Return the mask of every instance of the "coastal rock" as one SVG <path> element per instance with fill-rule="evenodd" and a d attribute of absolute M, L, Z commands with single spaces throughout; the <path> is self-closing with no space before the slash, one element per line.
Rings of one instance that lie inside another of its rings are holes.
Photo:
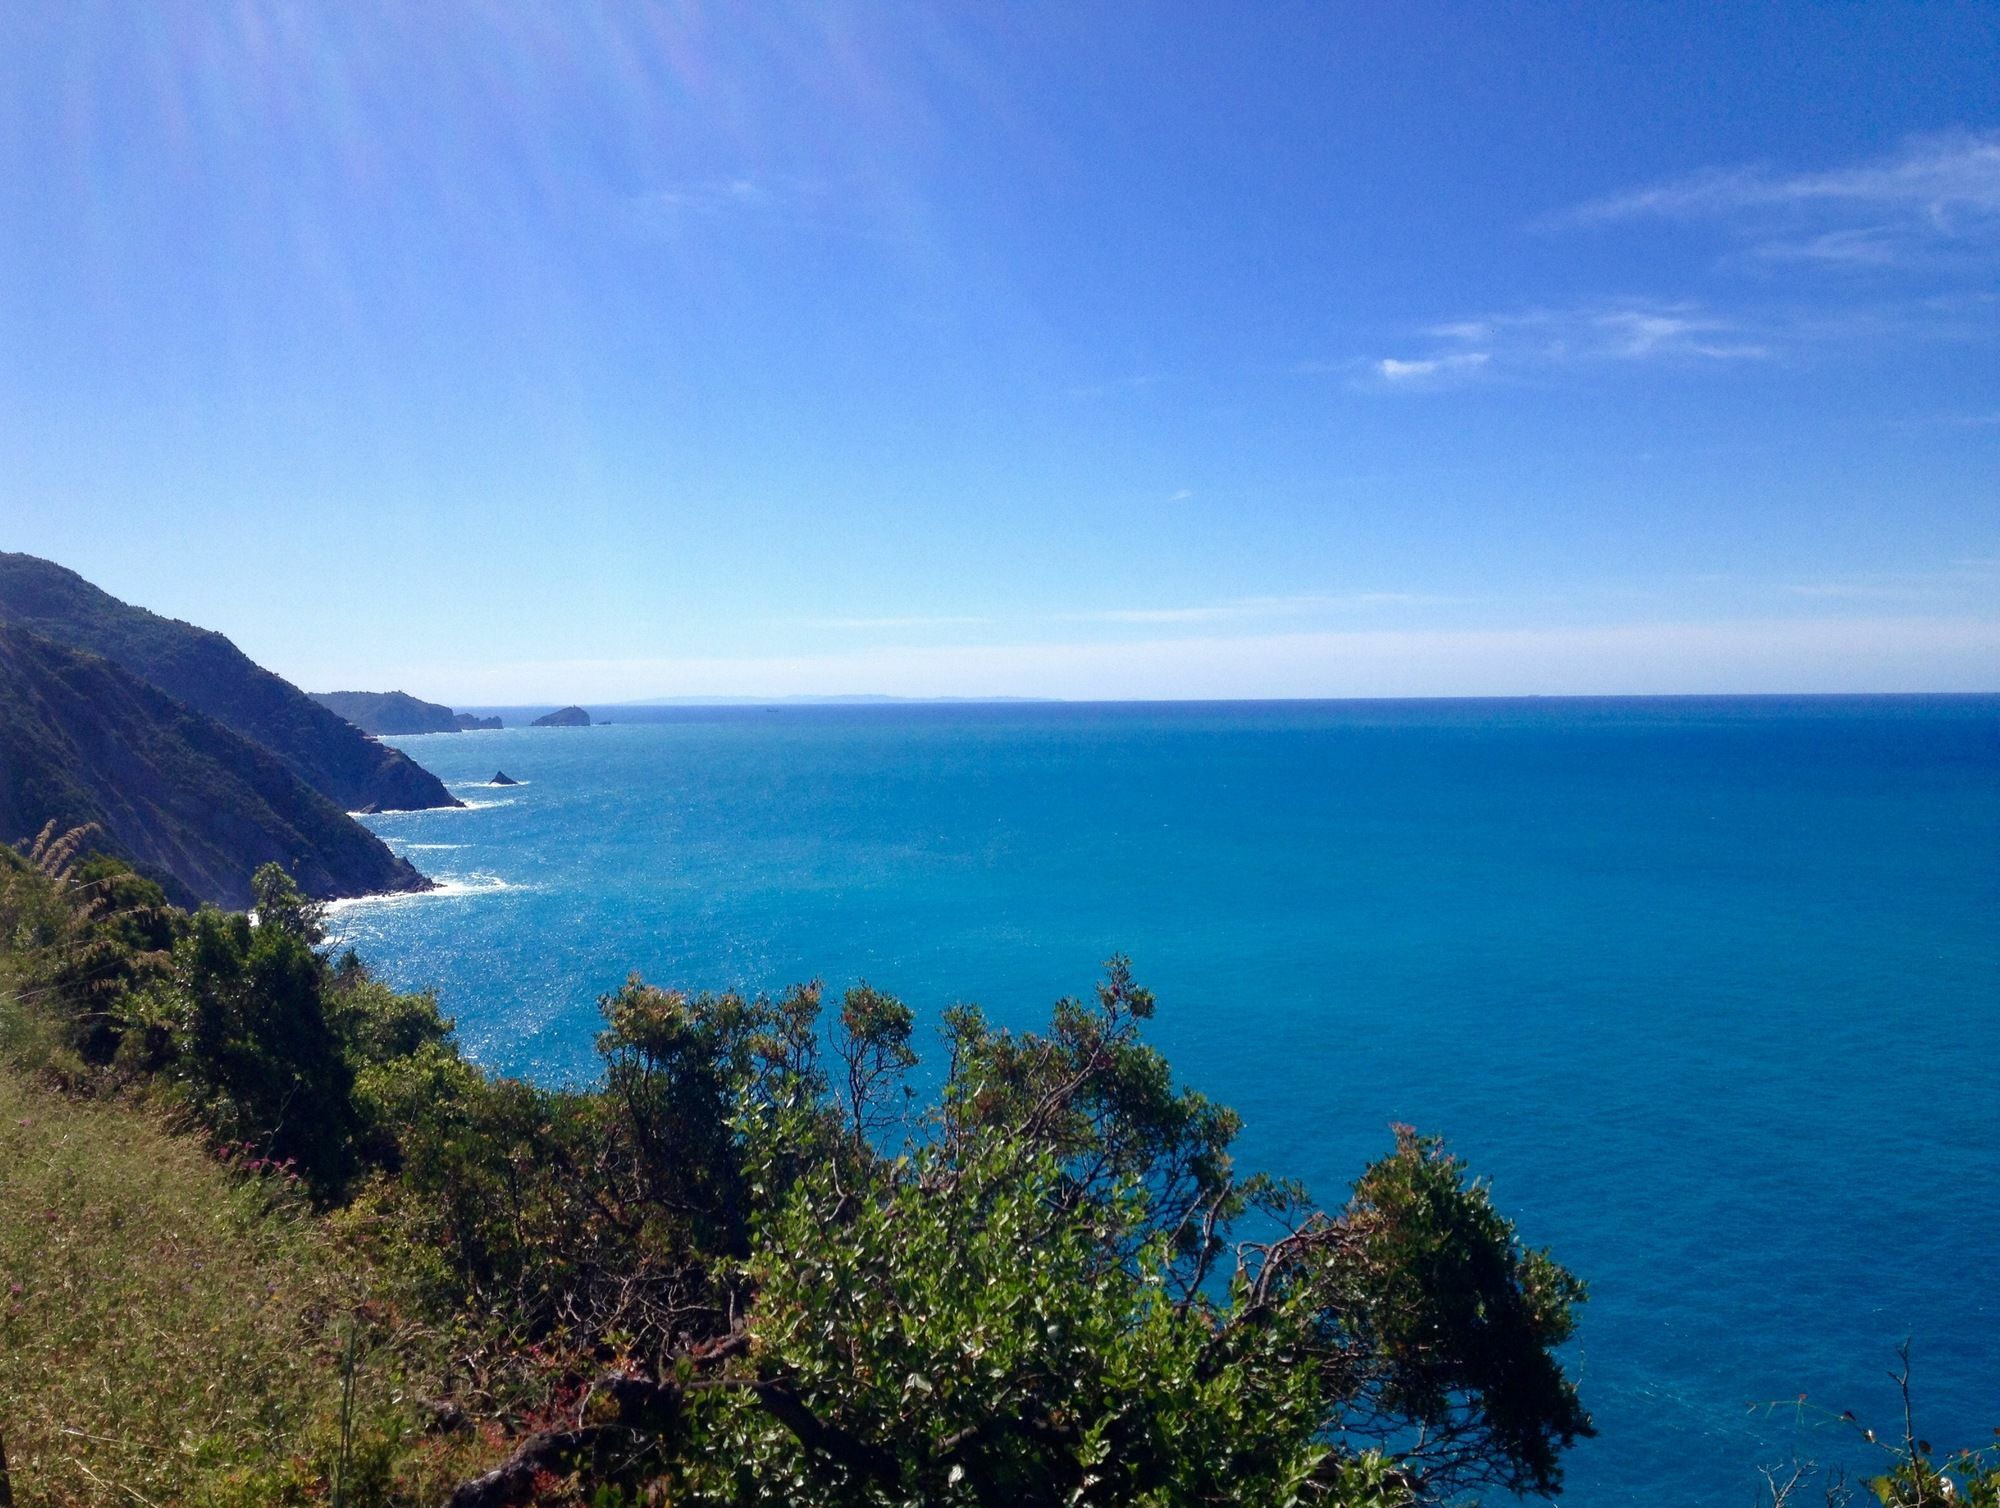
<path fill-rule="evenodd" d="M 510 777 L 503 771 L 497 771 L 488 783 L 494 786 L 514 786 L 521 783 Z"/>
<path fill-rule="evenodd" d="M 588 713 L 579 706 L 572 705 L 535 719 L 531 726 L 540 727 L 578 727 L 589 726 L 591 721 Z"/>
<path fill-rule="evenodd" d="M 503 725 L 501 718 L 496 716 L 482 718 L 468 713 L 458 712 L 453 715 L 455 726 L 460 730 L 466 731 L 489 730 L 499 730 Z"/>

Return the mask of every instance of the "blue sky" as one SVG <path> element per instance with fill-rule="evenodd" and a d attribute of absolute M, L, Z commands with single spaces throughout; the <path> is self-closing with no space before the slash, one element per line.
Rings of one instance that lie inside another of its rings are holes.
<path fill-rule="evenodd" d="M 224 630 L 261 661 L 312 687 L 400 688 L 459 704 L 700 694 L 1350 695 L 1715 690 L 2000 689 L 2000 7 L 1283 5 L 158 5 L 25 2 L 0 14 L 0 544 L 57 558 L 126 598 Z"/>

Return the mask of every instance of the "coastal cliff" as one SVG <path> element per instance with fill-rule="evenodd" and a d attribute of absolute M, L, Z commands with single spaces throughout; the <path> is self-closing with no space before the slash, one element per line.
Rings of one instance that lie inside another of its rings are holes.
<path fill-rule="evenodd" d="M 398 750 L 382 745 L 280 677 L 254 663 L 225 636 L 124 603 L 64 567 L 30 555 L 0 552 L 0 620 L 62 645 L 99 656 L 268 751 L 307 784 L 344 810 L 405 810 L 460 806 L 437 779 Z"/>
<path fill-rule="evenodd" d="M 321 898 L 428 889 L 429 881 L 271 752 L 102 657 L 66 647 L 16 627 L 0 626 L 0 843 L 30 838 L 50 821 L 63 830 L 90 822 L 99 828 L 90 845 L 126 859 L 182 900 L 211 900 L 232 908 L 251 905 L 250 874 L 264 862 L 283 864 L 307 894 Z"/>
<path fill-rule="evenodd" d="M 462 725 L 449 707 L 425 701 L 400 691 L 382 692 L 336 691 L 309 694 L 314 701 L 371 735 L 399 735 L 458 732 Z"/>

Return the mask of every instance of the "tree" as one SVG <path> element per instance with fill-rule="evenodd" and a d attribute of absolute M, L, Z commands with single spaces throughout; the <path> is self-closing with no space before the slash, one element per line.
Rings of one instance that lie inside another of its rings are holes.
<path fill-rule="evenodd" d="M 648 1206 L 680 1218 L 678 1293 L 696 1268 L 710 1273 L 709 1307 L 682 1305 L 677 1347 L 664 1358 L 629 1346 L 596 1390 L 595 1423 L 531 1438 L 512 1467 L 659 1484 L 671 1499 L 734 1504 L 1418 1503 L 1489 1486 L 1554 1493 L 1561 1451 L 1592 1427 L 1555 1357 L 1584 1289 L 1545 1253 L 1528 1250 L 1442 1144 L 1405 1130 L 1337 1212 L 1314 1209 L 1300 1189 L 1233 1169 L 1234 1114 L 1173 1082 L 1164 1060 L 1140 1038 L 1154 1002 L 1116 959 L 1093 1002 L 1061 1001 L 1046 1033 L 1008 1034 L 968 1007 L 947 1017 L 948 1072 L 934 1105 L 904 1115 L 907 1012 L 866 989 L 849 995 L 830 1030 L 839 1083 L 819 1068 L 816 987 L 770 1002 L 654 991 L 635 982 L 606 1002 L 607 1110 L 594 1166 L 632 1169 L 607 1180 L 608 1221 L 629 1225 Z M 500 1492 L 507 1467 L 478 1491 Z"/>

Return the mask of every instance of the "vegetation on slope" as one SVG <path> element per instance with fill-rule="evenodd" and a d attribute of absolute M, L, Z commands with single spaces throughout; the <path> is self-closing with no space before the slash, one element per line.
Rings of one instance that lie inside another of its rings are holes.
<path fill-rule="evenodd" d="M 945 1021 L 942 1086 L 927 1102 L 911 1093 L 913 1016 L 895 999 L 857 986 L 829 1014 L 815 986 L 768 999 L 671 993 L 634 981 L 605 1001 L 600 1086 L 555 1090 L 486 1075 L 461 1058 L 429 997 L 397 995 L 324 947 L 318 914 L 274 867 L 255 877 L 259 918 L 175 911 L 141 878 L 51 841 L 0 874 L 0 1044 L 12 1066 L 0 1190 L 0 1259 L 12 1275 L 0 1422 L 23 1501 L 405 1504 L 496 1504 L 1419 1504 L 1491 1487 L 1554 1492 L 1563 1449 L 1591 1425 L 1555 1359 L 1582 1288 L 1546 1254 L 1523 1249 L 1480 1185 L 1436 1143 L 1406 1132 L 1335 1209 L 1231 1164 L 1234 1115 L 1175 1082 L 1141 1034 L 1154 1003 L 1116 961 L 1092 1000 L 1059 1003 L 1045 1032 L 1008 1034 L 965 1007 Z M 1933 1502 L 1890 1484 L 1885 1502 Z"/>
<path fill-rule="evenodd" d="M 99 657 L 71 650 L 16 628 L 0 626 L 0 842 L 24 839 L 52 821 L 60 830 L 94 823 L 101 843 L 174 888 L 179 895 L 241 906 L 249 904 L 248 870 L 266 861 L 292 868 L 303 889 L 322 898 L 424 888 L 424 877 L 272 754 Z"/>
<path fill-rule="evenodd" d="M 413 1346 L 384 1344 L 391 1311 L 371 1296 L 370 1275 L 280 1175 L 258 1175 L 243 1157 L 219 1158 L 202 1140 L 170 1132 L 161 1114 L 105 1099 L 63 1094 L 0 1065 L 0 1428 L 20 1503 L 246 1504 L 315 1501 L 343 1467 L 342 1399 L 351 1375 L 357 1400 L 347 1408 L 345 1472 L 354 1487 L 399 1470 L 441 1498 L 459 1472 L 447 1448 L 414 1453 L 423 1419 L 395 1393 L 421 1377 L 406 1364 Z"/>
<path fill-rule="evenodd" d="M 456 806 L 457 802 L 435 777 L 398 751 L 379 744 L 281 678 L 255 664 L 224 636 L 123 603 L 58 564 L 24 554 L 0 552 L 0 619 L 69 647 L 99 655 L 278 756 L 303 780 L 348 812 L 371 807 L 387 810 Z"/>
<path fill-rule="evenodd" d="M 461 731 L 463 724 L 451 708 L 425 701 L 400 691 L 385 692 L 336 691 L 310 694 L 315 701 L 370 735 L 398 735 Z"/>

